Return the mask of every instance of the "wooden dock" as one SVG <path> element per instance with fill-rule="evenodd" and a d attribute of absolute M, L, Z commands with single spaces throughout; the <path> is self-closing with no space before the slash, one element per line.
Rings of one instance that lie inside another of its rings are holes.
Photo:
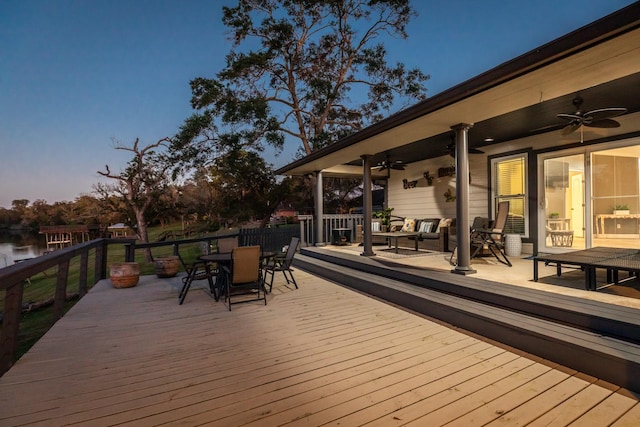
<path fill-rule="evenodd" d="M 146 275 L 135 289 L 115 289 L 103 280 L 42 338 L 0 381 L 0 426 L 27 425 L 199 425 L 241 426 L 319 425 L 430 425 L 635 426 L 640 425 L 640 405 L 637 396 L 602 381 L 501 346 L 296 270 L 300 290 L 289 289 L 278 281 L 265 306 L 255 302 L 233 307 L 232 313 L 199 288 L 192 289 L 183 306 L 178 305 L 179 278 L 161 279 Z"/>

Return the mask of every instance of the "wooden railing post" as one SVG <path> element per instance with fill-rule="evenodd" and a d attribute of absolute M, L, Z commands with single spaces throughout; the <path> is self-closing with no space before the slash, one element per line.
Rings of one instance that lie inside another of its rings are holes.
<path fill-rule="evenodd" d="M 95 257 L 94 264 L 95 262 L 94 271 L 95 269 L 94 283 L 96 283 L 100 280 L 106 279 L 106 275 L 107 253 L 108 244 L 104 240 L 101 245 L 97 246 L 95 249 Z"/>
<path fill-rule="evenodd" d="M 125 262 L 134 262 L 135 260 L 135 243 L 127 243 L 123 246 L 125 246 Z"/>
<path fill-rule="evenodd" d="M 0 376 L 9 370 L 13 364 L 17 354 L 19 329 L 22 306 L 22 302 L 24 286 L 24 282 L 20 282 L 6 290 L 5 295 L 4 308 L 2 326 L 0 337 Z"/>
<path fill-rule="evenodd" d="M 55 293 L 54 300 L 53 311 L 54 321 L 56 321 L 62 317 L 64 313 L 64 308 L 66 301 L 66 290 L 68 278 L 69 266 L 70 262 L 68 259 L 58 265 L 58 269 Z"/>
<path fill-rule="evenodd" d="M 88 262 L 88 251 L 81 253 L 80 262 L 79 283 L 78 292 L 80 297 L 86 295 L 87 291 Z"/>

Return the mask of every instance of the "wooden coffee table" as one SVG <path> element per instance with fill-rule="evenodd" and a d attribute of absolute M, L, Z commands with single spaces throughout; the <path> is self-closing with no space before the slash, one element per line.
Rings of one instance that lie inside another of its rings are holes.
<path fill-rule="evenodd" d="M 399 231 L 401 232 L 372 232 L 372 236 L 382 237 L 386 238 L 388 243 L 389 247 L 391 247 L 391 239 L 395 239 L 395 253 L 398 253 L 398 239 L 403 237 L 418 236 L 421 234 L 418 232 L 405 232 Z M 415 239 L 415 251 L 418 251 L 418 239 Z"/>

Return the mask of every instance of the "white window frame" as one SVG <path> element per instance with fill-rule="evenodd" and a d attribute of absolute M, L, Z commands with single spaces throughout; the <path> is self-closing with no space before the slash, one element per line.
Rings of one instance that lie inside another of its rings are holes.
<path fill-rule="evenodd" d="M 529 224 L 530 220 L 529 215 L 529 201 L 527 195 L 529 190 L 528 173 L 528 153 L 518 153 L 513 155 L 491 158 L 491 198 L 490 215 L 495 219 L 496 212 L 496 208 L 498 204 L 498 199 L 505 199 L 505 196 L 496 194 L 497 185 L 496 178 L 496 167 L 498 163 L 515 159 L 523 159 L 523 170 L 524 194 L 521 195 L 523 197 L 524 233 L 520 235 L 525 238 L 529 238 Z M 510 195 L 506 197 L 507 201 L 509 197 L 514 197 L 519 195 Z"/>

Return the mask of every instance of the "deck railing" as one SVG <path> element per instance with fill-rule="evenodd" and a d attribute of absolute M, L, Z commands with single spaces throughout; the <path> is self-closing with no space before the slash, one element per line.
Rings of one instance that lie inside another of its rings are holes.
<path fill-rule="evenodd" d="M 94 249 L 94 271 L 93 284 L 106 277 L 107 249 L 110 243 L 124 244 L 122 239 L 117 240 L 101 238 L 62 249 L 0 269 L 0 291 L 5 291 L 4 306 L 2 316 L 2 328 L 0 336 L 0 376 L 13 365 L 16 357 L 18 345 L 18 335 L 21 317 L 25 283 L 32 277 L 39 273 L 45 273 L 49 268 L 57 267 L 55 290 L 53 300 L 53 310 L 54 322 L 60 318 L 64 313 L 69 277 L 69 266 L 72 259 L 79 257 L 80 261 L 78 284 L 78 293 L 81 298 L 87 292 L 89 280 L 88 275 L 89 253 Z"/>
<path fill-rule="evenodd" d="M 313 245 L 318 242 L 328 243 L 332 242 L 333 234 L 333 230 L 337 228 L 346 228 L 351 230 L 352 241 L 354 238 L 357 225 L 362 225 L 365 217 L 361 214 L 323 214 L 323 235 L 321 239 L 316 239 L 315 219 L 313 215 L 299 215 L 298 218 L 300 222 L 300 233 L 302 246 L 308 246 Z"/>
<path fill-rule="evenodd" d="M 69 283 L 69 266 L 72 259 L 79 257 L 80 261 L 78 284 L 78 294 L 81 298 L 87 293 L 89 282 L 89 264 L 90 252 L 94 250 L 94 274 L 91 285 L 107 277 L 107 251 L 110 244 L 125 245 L 125 261 L 135 261 L 136 251 L 152 248 L 171 246 L 176 256 L 182 245 L 205 242 L 209 249 L 217 239 L 238 236 L 240 246 L 260 244 L 267 251 L 278 251 L 290 242 L 292 237 L 299 237 L 299 230 L 295 227 L 281 227 L 283 228 L 241 229 L 237 232 L 179 240 L 148 243 L 137 243 L 132 239 L 119 239 L 102 238 L 68 247 L 0 269 L 0 292 L 5 291 L 4 306 L 2 314 L 2 327 L 0 335 L 0 377 L 15 363 L 18 347 L 18 336 L 21 318 L 25 283 L 38 273 L 45 273 L 49 268 L 57 267 L 55 291 L 53 299 L 53 323 L 63 316 Z"/>

